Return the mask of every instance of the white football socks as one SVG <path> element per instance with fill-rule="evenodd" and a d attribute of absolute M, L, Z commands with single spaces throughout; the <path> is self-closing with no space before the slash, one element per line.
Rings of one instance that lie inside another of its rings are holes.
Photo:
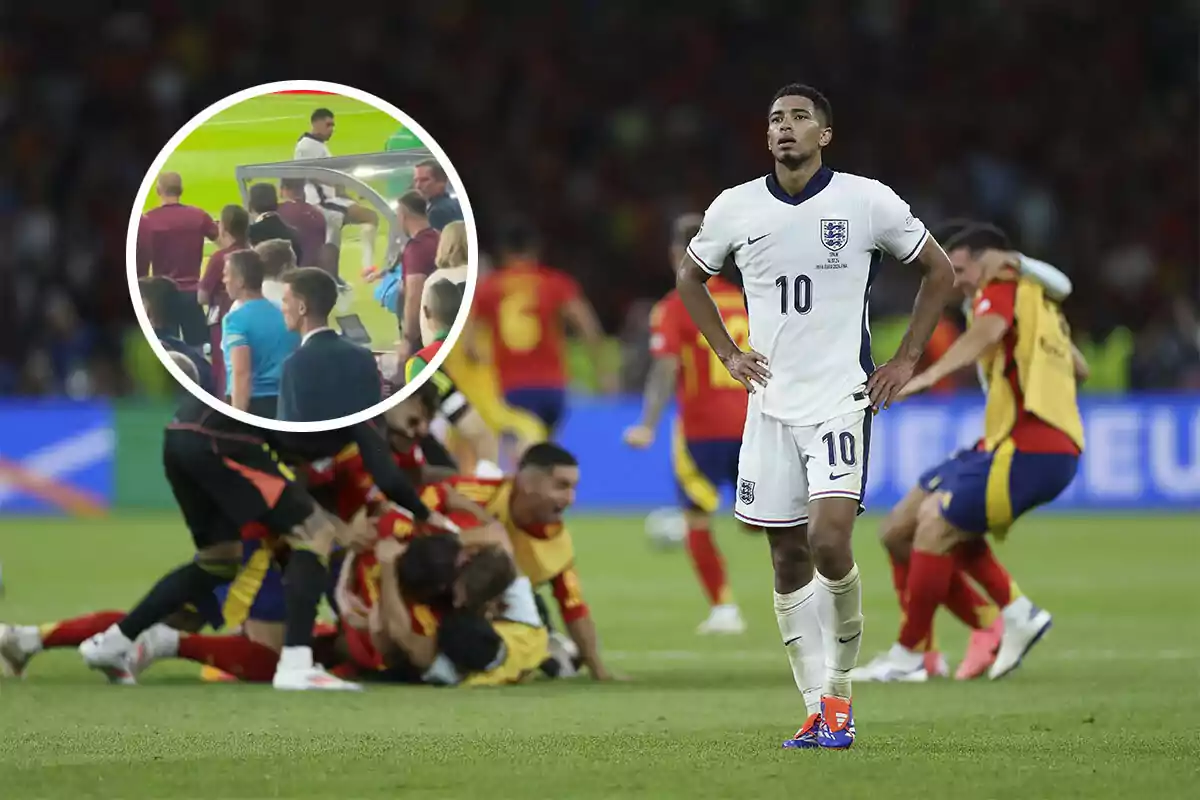
<path fill-rule="evenodd" d="M 364 225 L 360 226 L 360 239 L 362 258 L 362 264 L 363 268 L 371 267 L 375 266 L 375 253 L 377 225 Z"/>
<path fill-rule="evenodd" d="M 825 670 L 825 653 L 820 618 L 817 606 L 816 582 L 812 581 L 805 586 L 791 593 L 774 593 L 774 608 L 779 628 L 791 666 L 796 686 L 801 693 L 808 714 L 819 713 Z"/>
<path fill-rule="evenodd" d="M 857 666 L 860 651 L 863 627 L 862 594 L 857 564 L 840 580 L 830 580 L 817 573 L 816 578 L 829 594 L 832 613 L 827 622 L 831 634 L 826 663 L 825 694 L 847 699 L 851 697 L 850 671 Z"/>

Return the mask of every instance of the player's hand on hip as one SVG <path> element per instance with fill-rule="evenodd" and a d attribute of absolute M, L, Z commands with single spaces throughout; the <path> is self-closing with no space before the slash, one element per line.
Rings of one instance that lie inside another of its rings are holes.
<path fill-rule="evenodd" d="M 877 411 L 888 408 L 891 402 L 896 399 L 898 394 L 912 379 L 915 368 L 915 362 L 904 359 L 892 359 L 877 369 L 870 377 L 867 382 L 867 391 L 870 398 L 873 410 Z"/>
<path fill-rule="evenodd" d="M 721 360 L 733 378 L 737 379 L 751 394 L 756 391 L 755 384 L 764 387 L 771 376 L 766 357 L 753 350 L 742 351 L 740 350 L 728 356 L 722 356 Z"/>
<path fill-rule="evenodd" d="M 623 439 L 626 445 L 636 449 L 644 449 L 650 447 L 653 443 L 655 439 L 655 434 L 654 430 L 642 424 L 638 424 L 630 427 L 625 430 L 623 435 Z"/>

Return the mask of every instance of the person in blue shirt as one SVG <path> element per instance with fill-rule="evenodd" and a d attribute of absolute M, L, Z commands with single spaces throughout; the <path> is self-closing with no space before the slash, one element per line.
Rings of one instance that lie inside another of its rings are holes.
<path fill-rule="evenodd" d="M 226 369 L 226 383 L 229 393 L 227 400 L 233 407 L 259 416 L 274 418 L 276 414 L 283 363 L 299 346 L 300 336 L 288 329 L 281 310 L 269 300 L 263 297 L 264 264 L 260 255 L 251 249 L 232 253 L 227 257 L 223 279 L 227 290 L 234 303 L 222 322 L 222 348 Z"/>

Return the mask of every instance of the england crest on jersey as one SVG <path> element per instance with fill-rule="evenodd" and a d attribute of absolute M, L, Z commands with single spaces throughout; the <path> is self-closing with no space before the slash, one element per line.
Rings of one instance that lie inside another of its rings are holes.
<path fill-rule="evenodd" d="M 849 237 L 849 221 L 845 219 L 822 219 L 820 223 L 822 244 L 831 251 L 837 251 L 841 249 L 847 244 Z"/>

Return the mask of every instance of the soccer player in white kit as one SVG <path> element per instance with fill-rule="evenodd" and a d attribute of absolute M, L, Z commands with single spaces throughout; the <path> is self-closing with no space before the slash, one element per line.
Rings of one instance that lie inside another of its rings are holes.
<path fill-rule="evenodd" d="M 768 114 L 767 144 L 776 162 L 772 173 L 723 191 L 712 203 L 677 272 L 677 289 L 692 318 L 726 368 L 751 392 L 741 450 L 735 517 L 767 531 L 775 577 L 774 609 L 793 673 L 808 712 L 804 725 L 783 747 L 848 749 L 855 737 L 849 673 L 857 664 L 862 632 L 861 587 L 850 538 L 865 492 L 872 414 L 885 408 L 910 378 L 955 284 L 951 262 L 917 217 L 890 188 L 874 180 L 829 169 L 822 162 L 822 151 L 832 140 L 830 103 L 818 90 L 793 83 L 776 92 Z M 908 329 L 894 358 L 877 369 L 871 358 L 868 307 L 871 286 L 886 252 L 905 264 L 917 261 L 925 272 Z M 743 352 L 729 335 L 704 284 L 731 256 L 743 275 L 752 348 Z M 817 583 L 824 589 L 819 616 Z"/>
<path fill-rule="evenodd" d="M 378 216 L 375 211 L 347 197 L 338 195 L 335 187 L 310 180 L 306 184 L 306 202 L 319 208 L 326 219 L 326 242 L 340 248 L 342 226 L 349 224 L 361 226 L 362 265 L 364 269 L 375 266 L 374 261 Z M 335 121 L 333 112 L 325 108 L 318 108 L 310 116 L 310 129 L 297 140 L 294 151 L 294 160 L 320 159 L 333 157 L 326 143 L 334 134 Z"/>

